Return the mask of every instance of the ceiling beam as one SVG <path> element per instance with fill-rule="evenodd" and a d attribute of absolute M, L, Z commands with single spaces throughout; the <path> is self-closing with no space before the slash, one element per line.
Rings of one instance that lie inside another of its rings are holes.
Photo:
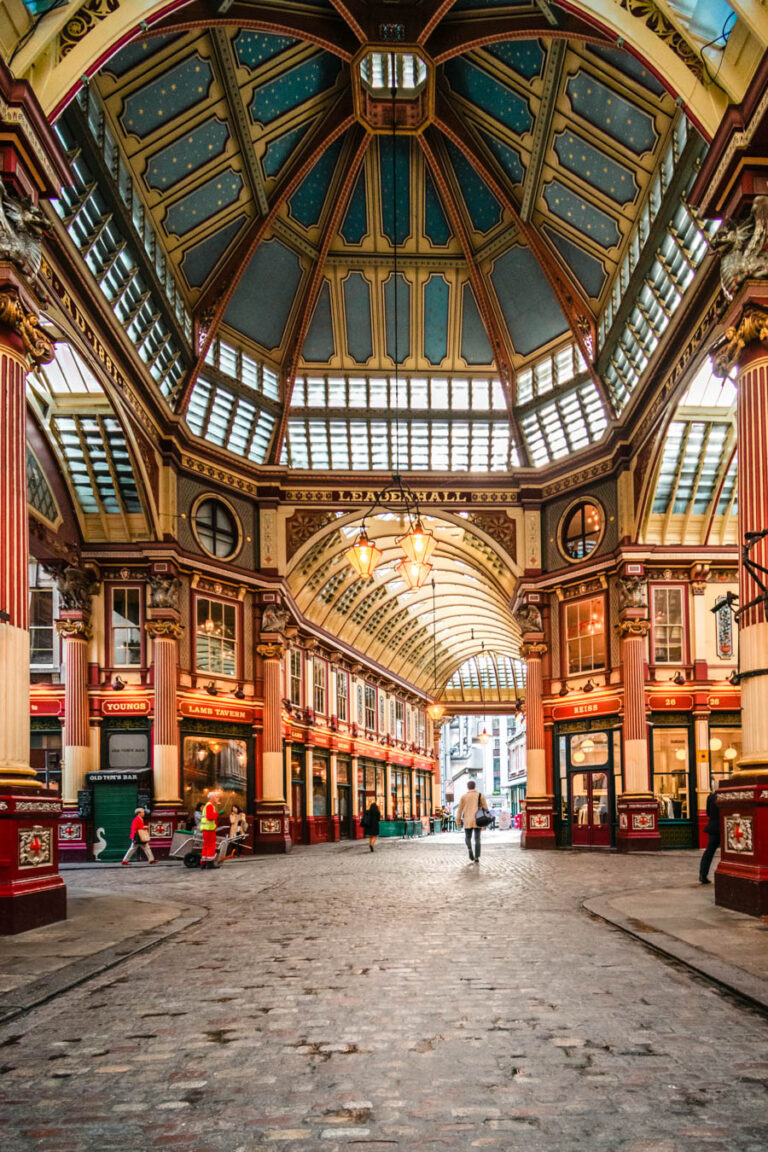
<path fill-rule="evenodd" d="M 281 417 L 274 434 L 268 462 L 275 465 L 279 462 L 285 435 L 296 373 L 304 342 L 322 286 L 324 266 L 331 242 L 336 237 L 362 162 L 373 137 L 358 125 L 354 130 L 350 148 L 340 156 L 337 166 L 337 172 L 345 169 L 344 174 L 333 195 L 333 206 L 327 220 L 321 222 L 322 241 L 318 255 L 306 280 L 299 305 L 286 342 L 286 350 L 280 368 L 283 407 Z"/>
<path fill-rule="evenodd" d="M 453 57 L 494 42 L 509 40 L 552 39 L 575 39 L 586 43 L 611 44 L 615 41 L 575 14 L 559 9 L 557 27 L 553 26 L 545 13 L 540 10 L 519 14 L 487 15 L 477 19 L 465 14 L 445 17 L 425 43 L 425 48 L 437 65 Z"/>
<path fill-rule="evenodd" d="M 215 28 L 252 30 L 293 37 L 314 43 L 347 61 L 351 59 L 358 47 L 356 39 L 342 20 L 335 20 L 327 14 L 315 14 L 254 3 L 234 2 L 225 14 L 213 14 L 207 0 L 193 0 L 193 2 L 178 8 L 146 31 L 146 37 L 172 32 L 197 31 Z"/>
<path fill-rule="evenodd" d="M 562 270 L 546 240 L 530 221 L 524 221 L 514 200 L 507 190 L 502 177 L 497 174 L 497 162 L 493 159 L 482 160 L 478 144 L 441 92 L 436 103 L 435 124 L 462 152 L 505 209 L 512 215 L 525 241 L 537 260 L 571 329 L 585 362 L 592 367 L 594 363 L 596 348 L 596 330 L 595 319 L 590 305 L 583 293 Z M 604 386 L 596 379 L 604 403 L 608 404 Z M 609 415 L 612 410 L 608 405 L 606 410 Z"/>
<path fill-rule="evenodd" d="M 183 413 L 212 341 L 243 273 L 254 253 L 265 237 L 285 201 L 290 197 L 323 153 L 355 121 L 350 109 L 347 92 L 343 92 L 331 107 L 327 114 L 301 143 L 285 166 L 283 176 L 273 192 L 271 207 L 266 215 L 251 221 L 231 256 L 224 262 L 219 273 L 206 286 L 197 303 L 193 316 L 195 346 L 198 357 L 178 395 L 177 412 Z"/>
<path fill-rule="evenodd" d="M 331 0 L 331 2 L 350 30 L 361 44 L 370 39 L 370 34 L 367 30 L 370 20 L 370 13 L 367 5 L 361 0 Z"/>
<path fill-rule="evenodd" d="M 421 30 L 417 36 L 416 43 L 424 45 L 447 13 L 455 5 L 456 0 L 425 0 L 419 10 L 424 20 Z"/>
<path fill-rule="evenodd" d="M 243 102 L 237 80 L 236 66 L 230 36 L 224 29 L 216 27 L 211 29 L 210 35 L 215 65 L 224 92 L 229 121 L 233 128 L 239 151 L 244 163 L 252 197 L 262 216 L 268 212 L 268 204 L 261 169 L 256 157 L 251 134 L 249 117 Z"/>
<path fill-rule="evenodd" d="M 527 448 L 514 414 L 513 408 L 516 376 L 511 351 L 496 319 L 487 283 L 480 270 L 470 240 L 468 228 L 449 180 L 444 160 L 439 157 L 432 144 L 432 129 L 417 137 L 438 190 L 446 207 L 454 233 L 459 239 L 463 250 L 476 303 L 491 346 L 508 407 L 510 419 L 522 466 L 528 466 Z"/>
<path fill-rule="evenodd" d="M 520 215 L 522 222 L 529 223 L 536 205 L 542 172 L 548 149 L 551 130 L 563 72 L 565 57 L 568 47 L 566 41 L 554 40 L 549 45 L 544 73 L 540 107 L 535 119 L 532 147 L 524 184 Z"/>

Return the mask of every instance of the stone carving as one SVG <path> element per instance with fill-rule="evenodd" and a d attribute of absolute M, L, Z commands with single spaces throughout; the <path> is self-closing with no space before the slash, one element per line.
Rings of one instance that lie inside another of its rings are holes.
<path fill-rule="evenodd" d="M 618 582 L 619 602 L 619 609 L 636 608 L 643 608 L 647 607 L 646 585 L 644 579 L 637 577 L 620 578 Z"/>
<path fill-rule="evenodd" d="M 53 862 L 52 831 L 36 824 L 32 829 L 19 829 L 18 836 L 19 868 L 33 868 L 49 865 Z"/>
<path fill-rule="evenodd" d="M 119 0 L 86 0 L 86 2 L 65 25 L 59 35 L 59 50 L 61 59 L 70 53 L 92 30 L 97 24 L 119 8 Z"/>
<path fill-rule="evenodd" d="M 56 620 L 56 628 L 58 635 L 65 639 L 71 640 L 79 638 L 89 642 L 92 637 L 93 633 L 91 625 L 88 620 L 80 619 L 65 619 Z"/>
<path fill-rule="evenodd" d="M 265 643 L 256 645 L 256 652 L 265 660 L 281 660 L 284 654 L 284 647 L 279 643 Z"/>
<path fill-rule="evenodd" d="M 725 377 L 738 362 L 744 348 L 750 343 L 768 343 L 768 311 L 755 304 L 748 304 L 744 309 L 738 324 L 727 328 L 723 339 L 718 342 L 712 350 L 711 357 L 714 375 Z"/>
<path fill-rule="evenodd" d="M 288 560 L 306 543 L 317 531 L 336 518 L 337 513 L 324 511 L 301 510 L 295 512 L 286 522 L 286 546 Z"/>
<path fill-rule="evenodd" d="M 34 279 L 40 271 L 42 255 L 42 238 L 49 229 L 43 211 L 28 199 L 24 201 L 12 195 L 0 182 L 0 259 L 11 261 L 28 279 Z"/>
<path fill-rule="evenodd" d="M 264 608 L 261 623 L 261 631 L 268 633 L 280 633 L 284 630 L 289 618 L 289 611 L 275 606 L 269 605 Z"/>
<path fill-rule="evenodd" d="M 80 568 L 73 565 L 67 565 L 62 567 L 48 568 L 48 570 L 55 578 L 61 602 L 60 607 L 66 610 L 79 610 L 86 613 L 90 613 L 91 607 L 91 599 L 98 589 L 98 583 L 94 573 L 90 570 Z"/>
<path fill-rule="evenodd" d="M 54 341 L 42 328 L 35 314 L 27 310 L 22 302 L 17 289 L 7 286 L 0 293 L 0 322 L 13 330 L 19 337 L 30 361 L 35 366 L 51 362 L 54 357 Z"/>
<path fill-rule="evenodd" d="M 162 639 L 166 638 L 174 640 L 178 640 L 182 638 L 185 630 L 183 625 L 176 621 L 172 620 L 150 620 L 145 623 L 145 631 L 154 639 Z"/>
<path fill-rule="evenodd" d="M 727 851 L 735 853 L 753 854 L 753 816 L 742 816 L 738 813 L 725 816 L 725 846 Z"/>
<path fill-rule="evenodd" d="M 505 550 L 512 559 L 516 559 L 516 523 L 502 510 L 497 511 L 474 511 L 467 513 L 467 519 L 482 530 Z"/>
<path fill-rule="evenodd" d="M 710 241 L 711 248 L 720 255 L 721 283 L 727 297 L 732 300 L 744 280 L 768 277 L 768 196 L 758 196 L 754 200 L 750 214 L 745 219 L 724 221 L 717 233 Z"/>
<path fill-rule="evenodd" d="M 149 577 L 150 593 L 150 607 L 172 609 L 178 612 L 182 581 L 177 577 L 172 577 L 153 575 Z"/>
<path fill-rule="evenodd" d="M 523 634 L 532 632 L 537 633 L 543 632 L 543 623 L 540 610 L 535 604 L 524 604 L 515 612 L 515 618 Z"/>
<path fill-rule="evenodd" d="M 650 628 L 650 622 L 646 619 L 632 619 L 620 621 L 615 625 L 615 630 L 616 634 L 620 640 L 626 638 L 637 637 L 644 638 L 649 634 Z"/>

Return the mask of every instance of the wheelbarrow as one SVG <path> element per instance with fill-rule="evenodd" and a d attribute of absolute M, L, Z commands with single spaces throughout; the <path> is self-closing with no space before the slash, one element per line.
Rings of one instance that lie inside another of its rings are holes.
<path fill-rule="evenodd" d="M 202 831 L 188 831 L 177 829 L 173 835 L 169 858 L 181 859 L 184 865 L 189 868 L 196 868 L 201 867 L 201 861 L 203 845 Z M 230 846 L 235 839 L 226 834 L 216 838 L 216 854 L 212 866 L 220 867 L 222 862 L 227 856 Z"/>

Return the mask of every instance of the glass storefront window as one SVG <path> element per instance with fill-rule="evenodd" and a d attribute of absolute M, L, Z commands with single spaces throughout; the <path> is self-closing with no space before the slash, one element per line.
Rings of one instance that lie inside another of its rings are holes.
<path fill-rule="evenodd" d="M 349 785 L 351 781 L 351 769 L 350 762 L 346 759 L 339 757 L 337 760 L 337 784 Z"/>
<path fill-rule="evenodd" d="M 565 640 L 567 669 L 569 676 L 606 667 L 606 655 L 604 611 L 604 598 L 599 596 L 565 604 Z"/>
<path fill-rule="evenodd" d="M 329 768 L 328 761 L 314 754 L 312 766 L 312 815 L 322 817 L 329 815 L 328 794 L 328 786 Z"/>
<path fill-rule="evenodd" d="M 742 755 L 742 732 L 740 728 L 728 727 L 717 727 L 711 726 L 710 731 L 709 745 L 710 761 L 710 779 L 712 788 L 716 789 L 722 781 L 727 780 L 734 771 Z"/>
<path fill-rule="evenodd" d="M 184 737 L 183 748 L 184 801 L 187 812 L 193 812 L 198 802 L 204 802 L 211 788 L 219 788 L 222 795 L 218 809 L 227 814 L 234 803 L 245 809 L 247 801 L 247 780 L 248 746 L 244 740 L 200 736 Z"/>
<path fill-rule="evenodd" d="M 609 751 L 608 733 L 604 732 L 576 733 L 570 737 L 570 753 L 571 763 L 585 769 L 604 765 L 608 763 Z"/>
<path fill-rule="evenodd" d="M 688 819 L 691 814 L 689 795 L 690 790 L 689 777 L 689 733 L 687 728 L 654 728 L 653 733 L 653 790 L 659 805 L 660 821 Z"/>
<path fill-rule="evenodd" d="M 236 668 L 236 610 L 234 605 L 198 597 L 196 608 L 196 671 L 234 677 Z"/>

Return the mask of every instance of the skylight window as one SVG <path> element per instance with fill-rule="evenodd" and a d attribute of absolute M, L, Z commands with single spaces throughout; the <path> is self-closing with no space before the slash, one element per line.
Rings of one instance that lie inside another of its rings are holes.
<path fill-rule="evenodd" d="M 414 52 L 373 50 L 367 53 L 360 62 L 360 76 L 366 87 L 375 95 L 380 96 L 391 93 L 393 87 L 399 96 L 411 96 L 416 94 L 423 86 L 427 78 L 427 66 L 423 59 Z"/>

